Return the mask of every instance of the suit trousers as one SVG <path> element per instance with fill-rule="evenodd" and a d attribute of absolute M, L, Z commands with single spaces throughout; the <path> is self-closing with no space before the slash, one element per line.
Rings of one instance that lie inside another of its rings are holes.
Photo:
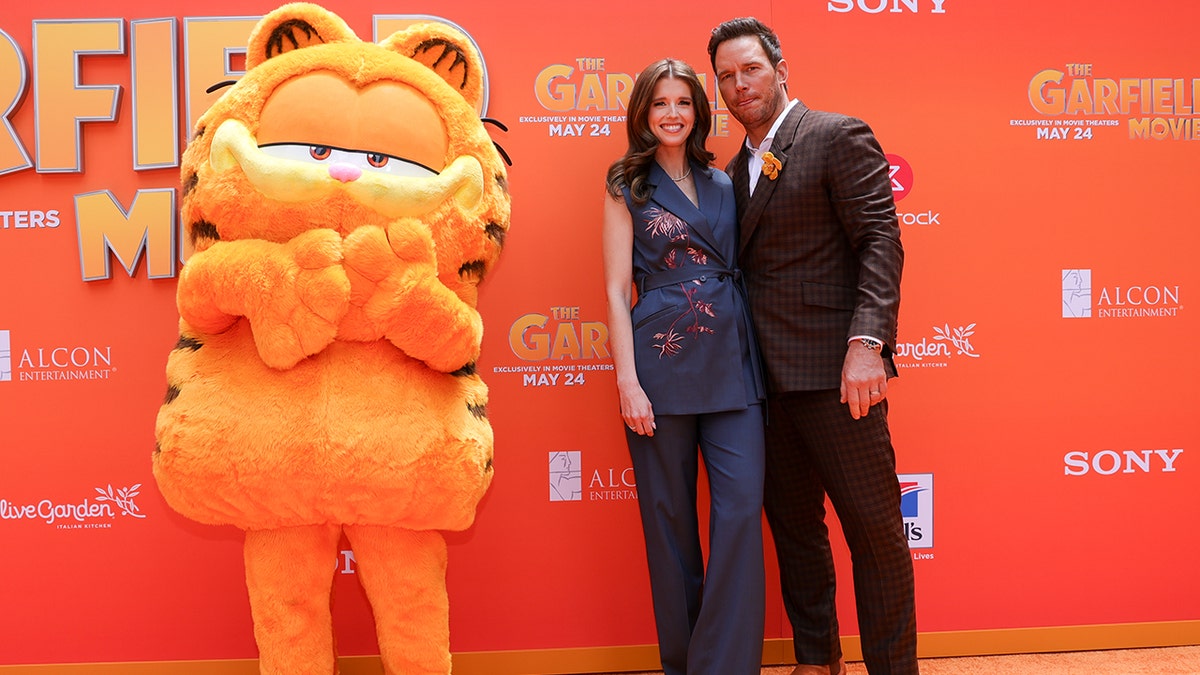
<path fill-rule="evenodd" d="M 758 675 L 761 666 L 765 604 L 762 516 L 764 458 L 762 405 L 753 405 L 744 410 L 694 415 L 657 415 L 655 436 L 641 436 L 627 430 L 627 439 L 635 472 L 661 660 L 665 675 Z M 697 510 L 698 453 L 704 460 L 710 491 L 710 537 L 707 570 L 702 553 Z"/>
<path fill-rule="evenodd" d="M 904 675 L 917 674 L 915 604 L 912 560 L 903 529 L 895 456 L 887 421 L 887 400 L 872 407 L 867 417 L 853 420 L 837 389 L 771 395 L 768 410 L 765 508 L 777 550 L 785 608 L 793 628 L 795 656 L 801 664 L 836 664 L 841 655 L 835 600 L 835 570 L 825 518 L 825 497 L 829 498 L 840 521 L 851 554 L 856 605 L 865 664 L 870 675 Z"/>

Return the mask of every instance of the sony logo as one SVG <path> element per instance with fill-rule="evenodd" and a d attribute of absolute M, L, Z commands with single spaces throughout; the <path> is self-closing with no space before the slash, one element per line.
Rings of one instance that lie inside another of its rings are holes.
<path fill-rule="evenodd" d="M 827 11 L 841 13 L 853 12 L 856 8 L 866 13 L 877 14 L 886 11 L 893 13 L 901 13 L 905 11 L 919 13 L 919 0 L 829 0 L 827 4 Z M 931 13 L 946 13 L 943 7 L 946 0 L 929 0 L 932 7 Z"/>
<path fill-rule="evenodd" d="M 1087 452 L 1078 451 L 1068 452 L 1064 457 L 1064 473 L 1069 476 L 1080 476 L 1093 472 L 1103 475 L 1111 475 L 1117 473 L 1149 473 L 1156 471 L 1167 473 L 1176 471 L 1175 462 L 1184 449 L 1126 450 L 1120 453 L 1112 450 L 1103 450 L 1090 456 Z"/>

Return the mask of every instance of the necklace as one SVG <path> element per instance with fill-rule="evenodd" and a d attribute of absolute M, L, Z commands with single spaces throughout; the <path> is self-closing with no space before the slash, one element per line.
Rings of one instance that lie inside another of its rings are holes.
<path fill-rule="evenodd" d="M 687 170 L 683 175 L 678 178 L 670 178 L 676 183 L 680 182 L 687 178 L 691 173 L 691 167 L 689 163 Z"/>

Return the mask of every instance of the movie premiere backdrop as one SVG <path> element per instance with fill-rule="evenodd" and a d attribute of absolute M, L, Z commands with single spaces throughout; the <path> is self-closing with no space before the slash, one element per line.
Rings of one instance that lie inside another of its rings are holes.
<path fill-rule="evenodd" d="M 452 22 L 471 35 L 487 59 L 488 115 L 508 125 L 492 134 L 512 158 L 513 225 L 501 262 L 481 289 L 486 332 L 480 369 L 490 387 L 497 474 L 472 530 L 449 535 L 452 645 L 459 673 L 570 672 L 655 668 L 653 623 L 631 464 L 624 444 L 608 343 L 600 250 L 602 183 L 607 164 L 624 148 L 624 110 L 634 76 L 646 63 L 669 54 L 690 61 L 705 77 L 716 118 L 711 146 L 723 166 L 742 138 L 716 93 L 704 47 L 711 27 L 735 15 L 757 15 L 779 31 L 791 68 L 790 91 L 811 106 L 866 118 L 888 154 L 906 254 L 897 362 L 902 376 L 889 387 L 907 534 L 915 562 L 922 655 L 1200 643 L 1200 380 L 1196 196 L 1200 150 L 1200 54 L 1194 46 L 1200 6 L 1190 3 L 1005 2 L 973 0 L 769 0 L 677 2 L 532 3 L 327 0 L 362 38 L 383 37 L 417 16 Z M 164 362 L 178 335 L 174 283 L 189 252 L 179 232 L 179 157 L 194 119 L 216 98 L 206 87 L 238 75 L 248 30 L 274 3 L 219 0 L 198 4 L 62 0 L 6 3 L 0 18 L 0 405 L 0 672 L 47 672 L 36 664 L 83 664 L 70 672 L 104 672 L 98 664 L 168 662 L 212 663 L 189 672 L 214 672 L 255 659 L 238 530 L 192 524 L 166 507 L 151 476 L 154 418 L 165 391 Z M 357 582 L 354 554 L 345 546 L 336 564 L 335 630 L 342 655 L 375 655 L 373 621 Z M 777 581 L 771 579 L 764 655 L 773 663 L 791 657 Z M 840 616 L 852 656 L 856 631 L 847 552 L 838 542 Z"/>

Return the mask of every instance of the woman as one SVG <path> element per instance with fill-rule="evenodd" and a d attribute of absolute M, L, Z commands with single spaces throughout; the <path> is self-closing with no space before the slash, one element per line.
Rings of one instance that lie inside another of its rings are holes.
<path fill-rule="evenodd" d="M 611 347 L 628 444 L 636 477 L 662 664 L 665 675 L 740 675 L 760 672 L 764 606 L 764 580 L 761 521 L 764 458 L 762 404 L 764 394 L 755 342 L 736 264 L 737 226 L 734 193 L 729 176 L 709 166 L 714 156 L 704 145 L 712 122 L 707 96 L 693 69 L 679 60 L 665 59 L 649 65 L 637 79 L 630 96 L 627 120 L 628 150 L 609 168 L 604 212 L 603 247 Z M 698 454 L 703 458 L 710 485 L 710 553 L 706 570 L 701 547 L 696 505 Z M 631 308 L 632 288 L 637 285 L 637 304 Z"/>

